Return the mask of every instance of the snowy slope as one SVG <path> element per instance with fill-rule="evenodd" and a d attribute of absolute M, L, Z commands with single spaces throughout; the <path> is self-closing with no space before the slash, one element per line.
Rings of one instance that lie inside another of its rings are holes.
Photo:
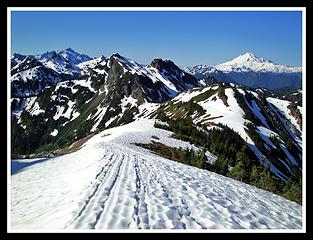
<path fill-rule="evenodd" d="M 49 68 L 47 68 L 32 56 L 26 56 L 22 59 L 21 57 L 16 57 L 16 53 L 14 59 L 15 63 L 11 69 L 11 92 L 13 97 L 22 97 L 34 95 L 38 94 L 41 91 L 48 85 L 52 84 L 56 84 L 58 82 L 62 80 L 59 74 L 53 70 Z"/>
<path fill-rule="evenodd" d="M 268 99 L 267 97 L 267 101 L 274 105 L 283 115 L 284 116 L 289 120 L 290 120 L 291 124 L 295 126 L 296 127 L 298 131 L 302 132 L 301 127 L 294 116 L 293 117 L 288 108 L 288 107 L 291 103 L 290 101 L 284 100 L 283 100 L 276 98 L 269 97 Z"/>
<path fill-rule="evenodd" d="M 11 226 L 13 230 L 38 229 L 54 230 L 59 229 L 202 229 L 239 229 L 243 228 L 264 229 L 300 229 L 302 225 L 302 206 L 284 199 L 276 195 L 217 174 L 171 161 L 153 154 L 147 150 L 134 146 L 133 142 L 150 142 L 152 134 L 158 136 L 162 142 L 168 145 L 186 148 L 189 144 L 169 137 L 171 133 L 167 131 L 153 128 L 153 120 L 139 120 L 124 126 L 106 130 L 93 137 L 77 152 L 59 157 L 47 159 L 17 160 L 12 160 L 11 191 Z"/>
<path fill-rule="evenodd" d="M 106 57 L 102 56 L 100 57 L 86 61 L 82 62 L 78 64 L 77 63 L 77 67 L 81 70 L 81 74 L 87 74 L 90 70 L 91 69 L 96 69 L 99 64 L 106 59 L 104 58 Z"/>
<path fill-rule="evenodd" d="M 197 102 L 206 112 L 203 116 L 195 117 L 194 122 L 196 123 L 200 122 L 203 124 L 216 124 L 220 123 L 228 126 L 234 130 L 234 131 L 239 133 L 242 138 L 249 144 L 253 151 L 259 159 L 265 159 L 264 155 L 258 150 L 254 143 L 245 130 L 245 123 L 250 121 L 244 118 L 245 113 L 240 107 L 237 102 L 234 96 L 234 92 L 232 88 L 225 88 L 225 94 L 227 97 L 227 102 L 228 106 L 226 106 L 222 100 L 218 96 L 217 92 L 208 98 L 203 101 Z M 189 101 L 193 99 L 192 98 L 211 90 L 215 90 L 218 89 L 218 86 L 212 86 L 197 90 L 196 89 L 192 90 L 190 94 L 192 96 Z M 188 99 L 185 92 L 185 95 L 181 94 L 172 100 L 178 102 L 181 101 L 185 101 Z M 272 169 L 276 172 L 279 171 L 276 169 Z M 273 168 L 275 167 L 271 166 Z"/>
<path fill-rule="evenodd" d="M 283 180 L 287 180 L 290 175 L 294 176 L 294 172 L 290 170 L 295 167 L 301 171 L 302 152 L 302 146 L 301 115 L 299 110 L 298 122 L 287 107 L 292 102 L 269 97 L 267 98 L 256 92 L 252 91 L 245 87 L 241 87 L 234 84 L 218 83 L 202 88 L 194 88 L 183 92 L 168 102 L 164 103 L 161 107 L 162 111 L 171 119 L 180 119 L 190 116 L 195 124 L 201 123 L 209 128 L 216 127 L 218 123 L 225 125 L 232 129 L 240 135 L 243 140 L 247 142 L 250 148 L 258 159 L 268 165 L 270 162 L 270 169 L 278 177 Z M 298 148 L 298 152 L 293 154 L 298 160 L 298 164 L 286 149 L 286 146 L 280 146 L 280 150 L 284 152 L 279 157 L 288 165 L 281 165 L 269 160 L 274 157 L 270 154 L 277 148 L 270 142 L 270 136 L 277 136 L 281 141 L 284 135 L 279 135 L 284 128 L 288 138 L 294 139 L 294 147 Z M 257 145 L 256 141 L 248 128 L 249 123 L 255 130 L 264 147 Z M 199 108 L 193 108 L 193 114 L 188 114 L 191 102 L 195 106 Z"/>

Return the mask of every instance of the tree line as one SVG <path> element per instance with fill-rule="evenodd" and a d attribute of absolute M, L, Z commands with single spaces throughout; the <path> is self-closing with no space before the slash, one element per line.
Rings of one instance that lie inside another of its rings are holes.
<path fill-rule="evenodd" d="M 301 204 L 302 202 L 302 181 L 291 177 L 285 182 L 276 177 L 270 170 L 270 162 L 260 162 L 248 146 L 247 142 L 243 140 L 239 134 L 225 125 L 217 124 L 216 127 L 209 129 L 205 126 L 201 124 L 194 125 L 191 117 L 173 120 L 168 118 L 162 111 L 157 115 L 157 119 L 167 123 L 167 126 L 156 121 L 154 125 L 156 127 L 172 131 L 175 138 L 187 141 L 203 149 L 203 159 L 197 164 L 190 164 L 192 158 L 187 157 L 193 155 L 189 153 L 181 154 L 181 162 L 194 166 L 221 174 L 257 187 L 274 193 Z M 208 163 L 204 153 L 208 151 L 217 156 L 217 160 L 212 163 Z M 197 159 L 200 157 L 194 154 Z M 169 158 L 176 160 L 170 157 Z"/>

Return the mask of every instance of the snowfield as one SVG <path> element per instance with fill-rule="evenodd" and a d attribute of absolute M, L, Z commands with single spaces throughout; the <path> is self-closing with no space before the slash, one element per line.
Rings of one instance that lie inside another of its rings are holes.
<path fill-rule="evenodd" d="M 100 229 L 246 229 L 302 229 L 302 207 L 271 193 L 211 172 L 175 162 L 154 154 L 147 150 L 136 146 L 132 143 L 148 143 L 152 140 L 161 142 L 167 145 L 185 148 L 192 146 L 188 143 L 171 138 L 171 132 L 153 128 L 154 120 L 142 119 L 120 127 L 106 130 L 98 134 L 85 143 L 79 151 L 59 157 L 43 159 L 11 160 L 11 229 L 15 230 Z"/>

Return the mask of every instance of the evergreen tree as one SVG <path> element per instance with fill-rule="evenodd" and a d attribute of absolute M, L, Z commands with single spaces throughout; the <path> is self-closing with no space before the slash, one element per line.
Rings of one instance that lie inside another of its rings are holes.
<path fill-rule="evenodd" d="M 203 148 L 199 154 L 199 167 L 203 169 L 207 169 L 208 167 L 207 158 L 205 154 L 206 152 L 205 148 L 204 150 Z"/>
<path fill-rule="evenodd" d="M 301 204 L 302 200 L 302 185 L 301 181 L 298 183 L 292 180 L 291 177 L 290 177 L 283 188 L 283 192 L 282 196 L 293 201 L 295 201 Z"/>
<path fill-rule="evenodd" d="M 260 176 L 259 175 L 259 171 L 260 169 L 255 165 L 253 165 L 250 176 L 250 182 L 254 185 L 256 185 L 259 180 Z"/>
<path fill-rule="evenodd" d="M 203 169 L 207 169 L 207 159 L 205 155 L 205 151 L 204 149 L 199 152 L 200 153 L 194 154 L 192 155 L 191 164 L 193 166 Z"/>
<path fill-rule="evenodd" d="M 245 177 L 246 177 L 246 173 L 244 167 L 244 165 L 242 161 L 239 161 L 231 170 L 228 175 L 230 177 L 240 181 L 244 181 Z"/>
<path fill-rule="evenodd" d="M 216 161 L 214 162 L 213 167 L 214 171 L 220 174 L 225 175 L 228 173 L 228 160 L 225 155 L 219 155 Z"/>
<path fill-rule="evenodd" d="M 260 179 L 257 184 L 257 186 L 263 189 L 274 193 L 279 193 L 277 183 L 275 181 L 271 176 L 269 168 L 263 168 L 263 170 L 260 175 Z"/>
<path fill-rule="evenodd" d="M 240 151 L 236 154 L 236 160 L 237 164 L 234 166 L 238 168 L 241 167 L 242 169 L 242 171 L 240 171 L 241 181 L 248 182 L 249 182 L 250 177 L 249 175 L 252 169 L 253 163 L 252 165 L 252 160 L 250 159 L 248 146 L 246 145 L 244 145 Z M 237 177 L 236 179 L 238 179 Z"/>

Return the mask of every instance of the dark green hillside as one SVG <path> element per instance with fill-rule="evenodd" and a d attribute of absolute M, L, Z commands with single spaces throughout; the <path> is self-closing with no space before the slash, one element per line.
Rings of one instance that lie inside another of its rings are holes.
<path fill-rule="evenodd" d="M 203 152 L 190 154 L 190 150 L 174 149 L 155 142 L 139 145 L 157 153 L 162 156 L 169 158 L 176 161 L 218 173 L 255 186 L 260 188 L 280 195 L 288 199 L 302 204 L 302 185 L 301 178 L 289 177 L 287 182 L 281 180 L 271 173 L 268 167 L 265 167 L 262 162 L 259 162 L 254 154 L 250 149 L 247 143 L 236 132 L 224 125 L 219 124 L 217 128 L 213 128 L 209 130 L 204 126 L 200 124 L 194 125 L 191 118 L 186 118 L 174 121 L 161 114 L 157 117 L 166 122 L 168 126 L 156 121 L 154 126 L 160 128 L 172 131 L 174 133 L 173 137 L 189 142 L 201 147 L 217 156 L 217 160 L 212 164 L 204 162 Z"/>

